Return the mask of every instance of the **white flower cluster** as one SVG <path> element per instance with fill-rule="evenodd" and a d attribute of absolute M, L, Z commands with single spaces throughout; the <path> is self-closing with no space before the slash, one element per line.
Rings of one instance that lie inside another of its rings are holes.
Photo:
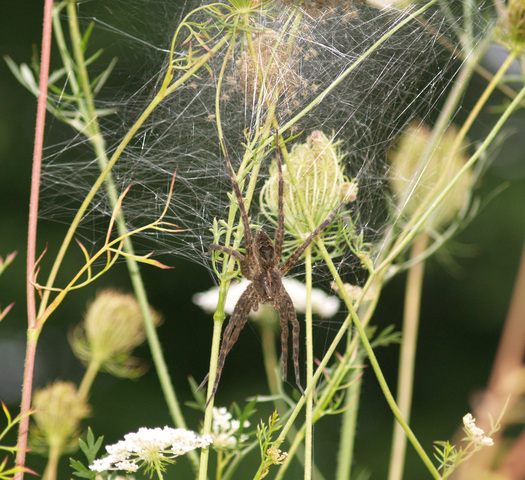
<path fill-rule="evenodd" d="M 486 446 L 491 446 L 495 444 L 492 438 L 486 436 L 484 430 L 476 426 L 476 421 L 472 414 L 468 412 L 463 418 L 464 427 L 469 439 L 473 440 L 477 445 Z"/>
<path fill-rule="evenodd" d="M 336 297 L 330 296 L 321 290 L 314 288 L 312 291 L 312 311 L 324 318 L 330 318 L 338 312 L 340 303 Z M 306 286 L 299 281 L 292 278 L 283 278 L 283 284 L 290 296 L 297 312 L 304 313 L 306 309 Z M 193 302 L 207 312 L 213 313 L 217 306 L 219 295 L 219 288 L 214 287 L 205 292 L 198 293 L 193 296 Z M 230 286 L 224 308 L 226 313 L 231 315 L 238 300 L 250 282 L 244 278 L 238 283 Z"/>
<path fill-rule="evenodd" d="M 144 464 L 150 467 L 157 467 L 164 462 L 173 464 L 173 459 L 194 449 L 206 447 L 212 443 L 212 438 L 208 435 L 201 436 L 192 431 L 180 428 L 176 429 L 167 427 L 162 428 L 141 428 L 136 432 L 126 434 L 122 440 L 113 445 L 105 446 L 109 456 L 94 461 L 90 469 L 99 472 L 111 470 L 125 470 L 129 472 L 135 472 Z"/>
<path fill-rule="evenodd" d="M 239 437 L 237 434 L 241 426 L 240 421 L 233 418 L 231 413 L 229 413 L 225 407 L 213 407 L 212 422 L 212 430 L 211 435 L 213 442 L 214 448 L 221 449 L 235 449 L 238 447 L 238 443 L 241 443 L 247 440 L 247 436 L 242 433 Z M 251 424 L 247 421 L 244 421 L 243 428 L 247 428 Z"/>

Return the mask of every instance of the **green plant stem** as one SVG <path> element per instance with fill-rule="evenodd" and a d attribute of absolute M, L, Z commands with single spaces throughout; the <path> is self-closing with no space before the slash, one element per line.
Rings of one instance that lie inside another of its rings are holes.
<path fill-rule="evenodd" d="M 205 412 L 203 428 L 203 433 L 209 433 L 211 429 L 214 398 L 210 398 L 212 393 L 213 388 L 215 381 L 221 337 L 222 327 L 225 318 L 224 307 L 224 303 L 227 292 L 227 286 L 226 282 L 221 282 L 219 293 L 219 299 L 218 304 L 222 305 L 222 309 L 217 309 L 214 314 L 213 319 L 213 330 L 209 372 L 207 395 L 209 402 Z M 210 450 L 207 446 L 206 448 L 201 449 L 199 469 L 198 480 L 204 480 L 207 478 L 207 470 Z"/>
<path fill-rule="evenodd" d="M 280 394 L 282 389 L 279 370 L 279 360 L 275 344 L 275 329 L 274 325 L 278 322 L 278 318 L 277 314 L 274 310 L 263 306 L 264 317 L 258 320 L 260 327 L 262 350 L 264 365 L 270 394 L 274 396 Z M 281 418 L 284 413 L 287 405 L 281 400 L 274 402 Z"/>
<path fill-rule="evenodd" d="M 413 390 L 413 384 L 421 299 L 425 263 L 423 261 L 412 266 L 408 271 L 406 286 L 403 328 L 403 337 L 401 345 L 398 373 L 397 401 L 400 411 L 409 424 Z M 400 425 L 394 421 L 394 427 L 389 470 L 389 480 L 402 480 L 406 450 L 406 436 Z M 429 238 L 427 233 L 421 233 L 415 240 L 411 253 L 411 258 L 416 258 L 424 252 L 427 247 Z"/>
<path fill-rule="evenodd" d="M 137 261 L 129 255 L 125 259 L 137 301 L 140 307 L 144 322 L 146 334 L 163 393 L 175 425 L 179 428 L 187 428 L 174 388 L 169 375 L 152 316 L 145 288 Z M 83 114 L 87 128 L 86 134 L 93 146 L 101 172 L 107 167 L 108 163 L 104 140 L 101 132 L 94 104 L 94 100 L 82 46 L 82 38 L 79 28 L 75 1 L 69 0 L 67 5 L 70 33 L 76 64 L 76 69 L 80 78 L 80 87 L 82 95 L 78 102 L 80 110 Z M 120 209 L 116 217 L 117 228 L 119 235 L 125 237 L 123 251 L 134 256 L 134 250 L 131 238 L 126 236 L 128 232 L 125 217 Z M 81 385 L 79 392 L 86 396 L 101 365 L 91 362 Z M 117 207 L 119 196 L 110 171 L 104 183 L 113 210 Z M 195 451 L 189 451 L 188 457 L 196 471 L 198 465 L 198 457 Z"/>
<path fill-rule="evenodd" d="M 42 480 L 57 480 L 57 469 L 59 461 L 61 457 L 61 448 L 55 445 L 51 445 L 48 454 L 46 466 L 44 472 L 42 476 Z"/>
<path fill-rule="evenodd" d="M 171 70 L 167 72 L 163 82 L 159 91 L 128 132 L 120 143 L 79 208 L 73 220 L 55 259 L 42 295 L 42 301 L 40 305 L 38 316 L 38 328 L 41 328 L 47 317 L 41 318 L 41 316 L 46 309 L 50 293 L 50 289 L 53 285 L 57 274 L 64 257 L 78 226 L 88 207 L 97 192 L 118 159 L 131 140 L 152 112 L 159 104 L 179 87 L 188 80 L 229 40 L 229 36 L 225 35 L 209 52 L 204 55 L 183 75 L 176 81 L 171 84 L 173 74 Z"/>
<path fill-rule="evenodd" d="M 100 369 L 101 363 L 99 360 L 92 359 L 89 363 L 87 368 L 85 372 L 79 387 L 78 388 L 78 393 L 81 397 L 88 398 L 88 395 L 95 378 L 98 373 Z"/>
<path fill-rule="evenodd" d="M 341 431 L 337 461 L 337 467 L 335 480 L 350 480 L 352 465 L 357 422 L 357 416 L 359 409 L 359 396 L 361 391 L 362 381 L 361 374 L 356 380 L 351 382 L 350 385 L 346 388 L 344 410 L 342 417 L 341 427 Z M 356 359 L 359 365 L 361 358 Z"/>
<path fill-rule="evenodd" d="M 306 367 L 306 373 L 307 385 L 311 384 L 313 380 L 313 339 L 312 316 L 311 294 L 312 292 L 312 264 L 311 245 L 305 251 L 306 296 L 306 310 L 305 314 L 306 328 L 306 354 L 307 358 Z M 312 476 L 313 423 L 313 394 L 314 390 L 313 385 L 309 393 L 306 397 L 305 422 L 305 449 L 304 480 L 311 480 Z"/>

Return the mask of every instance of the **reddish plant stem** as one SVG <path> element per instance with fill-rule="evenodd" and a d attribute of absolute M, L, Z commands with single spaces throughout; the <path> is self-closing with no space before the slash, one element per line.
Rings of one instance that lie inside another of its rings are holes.
<path fill-rule="evenodd" d="M 25 465 L 29 417 L 26 415 L 30 408 L 32 389 L 32 383 L 37 341 L 39 332 L 35 330 L 36 323 L 36 306 L 35 289 L 33 285 L 33 277 L 35 266 L 37 222 L 44 132 L 49 71 L 52 28 L 52 16 L 53 0 L 45 0 L 42 41 L 39 87 L 39 91 L 36 120 L 30 200 L 28 232 L 26 286 L 28 325 L 26 354 L 22 395 L 21 409 L 22 419 L 19 426 L 16 465 L 20 467 Z M 15 480 L 22 480 L 24 473 L 22 468 L 15 476 Z"/>

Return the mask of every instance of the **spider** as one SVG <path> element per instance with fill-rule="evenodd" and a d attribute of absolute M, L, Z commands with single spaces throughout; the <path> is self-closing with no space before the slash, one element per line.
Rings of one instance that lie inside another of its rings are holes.
<path fill-rule="evenodd" d="M 278 134 L 276 134 L 276 160 L 278 168 L 278 223 L 273 241 L 267 233 L 260 228 L 253 238 L 242 195 L 224 145 L 225 157 L 229 175 L 237 201 L 244 230 L 245 255 L 231 248 L 212 243 L 209 248 L 235 257 L 239 262 L 242 276 L 251 281 L 237 302 L 223 334 L 214 384 L 208 402 L 213 398 L 217 390 L 226 357 L 238 339 L 240 333 L 247 321 L 250 311 L 257 311 L 260 304 L 271 304 L 279 314 L 281 328 L 282 374 L 283 381 L 287 380 L 287 371 L 289 322 L 292 326 L 293 344 L 293 360 L 296 384 L 300 392 L 305 395 L 300 381 L 299 362 L 300 327 L 292 300 L 283 285 L 282 279 L 296 263 L 315 238 L 330 225 L 343 202 L 319 225 L 284 263 L 280 264 L 283 249 L 284 231 L 284 220 L 283 203 L 284 185 L 281 160 L 278 143 Z M 206 384 L 208 377 L 206 377 L 198 390 Z"/>

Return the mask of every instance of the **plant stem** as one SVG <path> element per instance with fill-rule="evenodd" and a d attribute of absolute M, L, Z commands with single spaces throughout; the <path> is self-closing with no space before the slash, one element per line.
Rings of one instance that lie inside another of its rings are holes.
<path fill-rule="evenodd" d="M 85 373 L 78 389 L 78 394 L 86 399 L 88 398 L 89 389 L 90 390 L 95 378 L 99 371 L 101 365 L 100 361 L 92 359 L 89 363 Z"/>
<path fill-rule="evenodd" d="M 413 390 L 413 382 L 419 321 L 421 297 L 425 263 L 423 261 L 412 266 L 408 271 L 405 300 L 403 327 L 403 339 L 401 345 L 398 375 L 397 402 L 401 413 L 409 424 Z M 398 423 L 394 421 L 394 427 L 388 480 L 401 480 L 403 475 L 404 463 L 406 451 L 406 437 L 404 431 Z M 411 254 L 411 258 L 416 258 L 424 252 L 427 246 L 429 238 L 427 233 L 421 233 L 415 241 Z"/>
<path fill-rule="evenodd" d="M 37 343 L 39 334 L 36 317 L 36 305 L 35 290 L 33 283 L 35 268 L 37 229 L 40 181 L 44 132 L 48 85 L 51 43 L 52 29 L 52 18 L 53 0 L 45 0 L 44 13 L 38 99 L 35 131 L 29 213 L 27 253 L 26 264 L 26 298 L 28 321 L 27 343 L 21 405 L 21 418 L 18 433 L 16 463 L 16 467 L 23 467 L 25 463 L 29 418 L 27 414 L 30 408 L 32 391 L 32 384 Z M 15 475 L 16 480 L 22 480 L 25 472 L 21 468 Z"/>
<path fill-rule="evenodd" d="M 307 358 L 306 367 L 306 373 L 307 385 L 311 384 L 313 380 L 313 349 L 312 314 L 311 296 L 312 290 L 312 263 L 311 246 L 309 246 L 305 252 L 306 295 L 307 293 L 305 318 L 306 326 L 306 354 Z M 313 422 L 313 394 L 314 390 L 313 385 L 306 397 L 305 422 L 305 449 L 304 480 L 311 480 L 312 476 Z"/>
<path fill-rule="evenodd" d="M 55 445 L 51 445 L 49 451 L 47 463 L 44 472 L 42 476 L 42 480 L 57 480 L 57 469 L 59 461 L 61 457 L 61 448 Z"/>
<path fill-rule="evenodd" d="M 343 418 L 341 424 L 341 431 L 337 461 L 337 467 L 335 480 L 350 480 L 352 467 L 357 420 L 357 416 L 359 409 L 359 399 L 362 383 L 362 376 L 360 375 L 357 379 L 352 381 L 346 389 Z M 358 366 L 362 361 L 361 355 L 355 357 L 354 361 Z"/>

